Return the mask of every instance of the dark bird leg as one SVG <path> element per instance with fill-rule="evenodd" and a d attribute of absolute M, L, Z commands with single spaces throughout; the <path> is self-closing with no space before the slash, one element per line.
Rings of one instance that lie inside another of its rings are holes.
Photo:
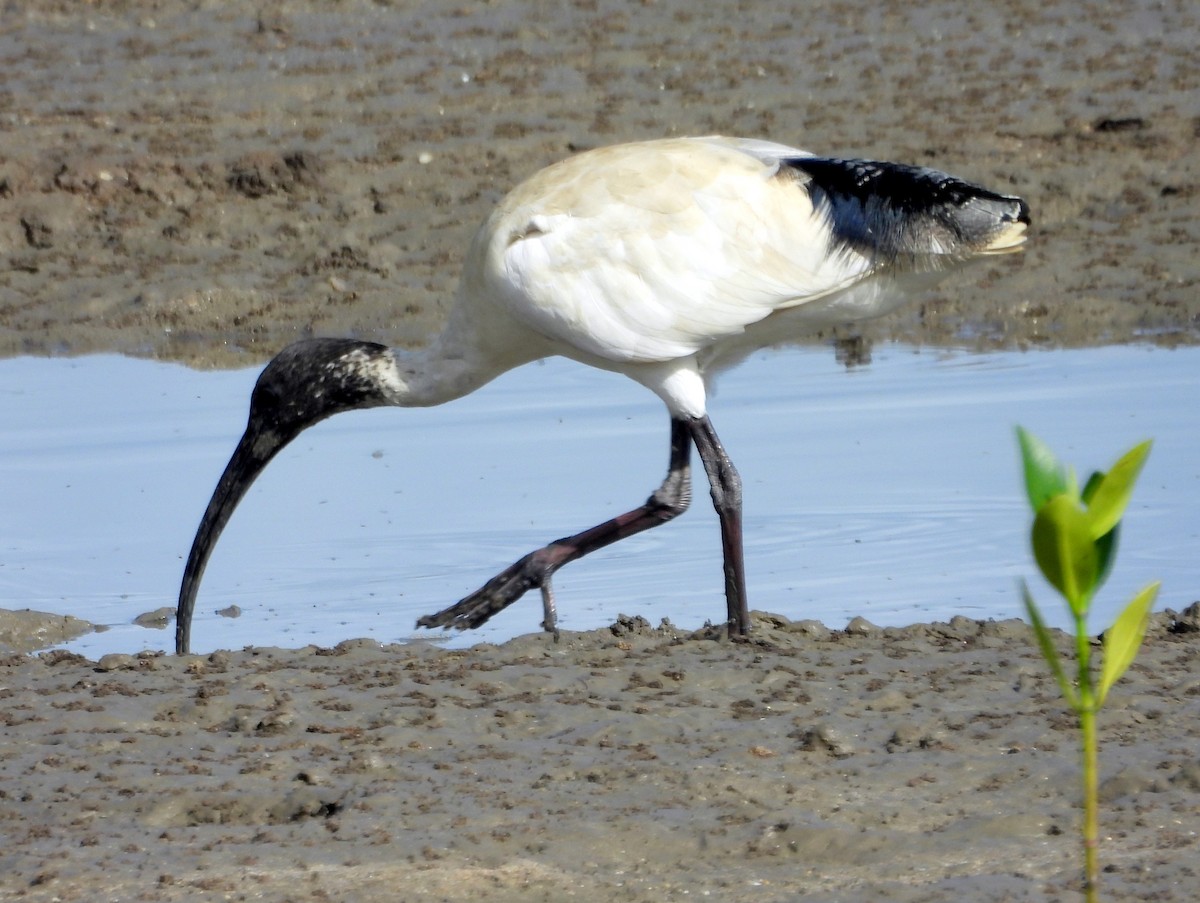
<path fill-rule="evenodd" d="M 661 485 L 642 506 L 575 535 L 557 540 L 527 555 L 494 577 L 481 588 L 447 609 L 418 619 L 417 627 L 477 628 L 522 596 L 529 588 L 538 587 L 542 590 L 544 613 L 543 628 L 557 634 L 556 617 L 551 579 L 555 571 L 564 565 L 600 548 L 673 519 L 687 509 L 690 501 L 690 448 L 693 441 L 704 451 L 694 436 L 695 422 L 672 418 L 669 471 Z M 714 433 L 711 442 L 720 450 Z"/>
<path fill-rule="evenodd" d="M 749 635 L 751 627 L 747 601 L 744 565 L 742 520 L 742 485 L 741 478 L 717 436 L 709 418 L 705 417 L 687 422 L 709 479 L 712 499 L 720 521 L 723 551 L 727 608 L 727 623 L 730 636 L 744 637 Z"/>

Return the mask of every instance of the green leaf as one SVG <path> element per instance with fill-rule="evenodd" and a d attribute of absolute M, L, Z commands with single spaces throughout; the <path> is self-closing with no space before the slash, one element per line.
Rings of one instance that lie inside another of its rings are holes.
<path fill-rule="evenodd" d="M 1119 459 L 1107 473 L 1102 475 L 1089 494 L 1085 492 L 1091 524 L 1091 535 L 1094 540 L 1108 533 L 1119 523 L 1131 496 L 1134 484 L 1150 451 L 1152 443 L 1148 440 L 1136 446 Z"/>
<path fill-rule="evenodd" d="M 1097 552 L 1098 564 L 1095 588 L 1099 589 L 1106 581 L 1111 571 L 1115 558 L 1121 528 L 1118 524 L 1108 533 L 1095 540 L 1094 544 Z"/>
<path fill-rule="evenodd" d="M 1105 476 L 1103 472 L 1095 471 L 1089 477 L 1081 493 L 1081 498 L 1085 505 L 1089 504 L 1094 495 L 1097 488 Z"/>
<path fill-rule="evenodd" d="M 1049 447 L 1022 427 L 1016 429 L 1022 458 L 1026 490 L 1032 508 L 1036 513 L 1052 497 L 1067 492 L 1069 488 L 1065 471 Z"/>
<path fill-rule="evenodd" d="M 1161 584 L 1156 581 L 1140 591 L 1131 601 L 1104 636 L 1104 660 L 1097 694 L 1096 709 L 1102 705 L 1110 688 L 1123 675 L 1135 658 L 1143 640 L 1151 609 Z"/>
<path fill-rule="evenodd" d="M 1021 581 L 1022 596 L 1040 651 L 1050 667 L 1069 706 L 1078 712 L 1079 704 L 1078 694 L 1068 680 L 1049 632 L 1024 581 Z"/>
<path fill-rule="evenodd" d="M 1063 594 L 1074 613 L 1078 616 L 1085 614 L 1088 601 L 1095 589 L 1100 565 L 1098 552 L 1090 534 L 1090 521 L 1086 513 L 1069 495 L 1056 495 L 1042 506 L 1035 517 L 1031 533 L 1031 540 L 1036 561 L 1047 580 Z"/>

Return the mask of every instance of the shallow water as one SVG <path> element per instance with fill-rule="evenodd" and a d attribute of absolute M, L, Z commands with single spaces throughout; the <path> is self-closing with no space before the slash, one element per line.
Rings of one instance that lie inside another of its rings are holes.
<path fill-rule="evenodd" d="M 1126 521 L 1116 570 L 1097 602 L 1097 630 L 1133 591 L 1153 578 L 1165 581 L 1158 606 L 1180 609 L 1196 599 L 1200 575 L 1200 459 L 1194 453 L 1200 349 L 1166 351 L 1135 347 L 996 354 L 930 352 L 886 345 L 867 366 L 845 370 L 826 347 L 763 352 L 722 378 L 711 415 L 745 481 L 747 568 L 752 607 L 841 626 L 857 614 L 884 626 L 931 620 L 1019 617 L 1016 579 L 1035 574 L 1025 540 L 1027 524 L 1012 427 L 1021 422 L 1079 468 L 1104 467 L 1142 437 L 1156 442 Z M 452 603 L 527 551 L 640 503 L 666 472 L 668 421 L 657 399 L 623 378 L 554 359 L 510 373 L 466 399 L 432 410 L 376 410 L 339 416 L 305 433 L 266 470 L 233 518 L 213 555 L 197 602 L 193 648 L 320 644 L 366 635 L 387 643 L 419 636 L 465 646 L 537 630 L 541 608 L 534 593 L 479 630 L 456 635 L 412 631 L 416 617 Z M 256 370 L 212 373 L 111 355 L 72 359 L 17 358 L 0 362 L 0 606 L 68 613 L 110 627 L 67 646 L 88 655 L 173 646 L 173 633 L 133 626 L 136 615 L 175 603 L 181 571 L 197 522 L 240 431 Z M 593 629 L 624 613 L 691 627 L 724 618 L 720 547 L 715 517 L 701 483 L 685 517 L 568 566 L 555 580 L 563 629 Z M 1032 584 L 1052 623 L 1065 626 L 1058 601 L 1040 579 Z M 232 604 L 243 609 L 238 619 L 213 613 Z"/>

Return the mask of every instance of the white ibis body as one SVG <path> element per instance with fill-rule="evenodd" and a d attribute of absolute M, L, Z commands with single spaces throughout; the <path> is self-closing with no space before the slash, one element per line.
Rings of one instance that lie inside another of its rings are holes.
<path fill-rule="evenodd" d="M 937 271 L 973 256 L 1008 251 L 1023 243 L 1030 216 L 1026 203 L 936 171 L 899 164 L 825 158 L 764 141 L 712 137 L 659 140 L 591 150 L 546 168 L 508 194 L 479 228 L 470 247 L 455 304 L 444 329 L 425 349 L 408 351 L 351 339 L 314 339 L 289 345 L 265 367 L 252 393 L 248 424 L 203 516 L 184 571 L 177 612 L 176 651 L 187 653 L 195 599 L 210 552 L 241 497 L 272 457 L 303 430 L 336 413 L 367 407 L 436 405 L 471 392 L 511 368 L 555 354 L 626 375 L 660 396 L 671 418 L 668 475 L 642 506 L 530 553 L 453 606 L 418 620 L 418 627 L 476 628 L 535 586 L 542 591 L 544 629 L 556 629 L 551 575 L 573 559 L 678 516 L 690 503 L 690 448 L 695 445 L 708 478 L 722 536 L 728 629 L 733 636 L 750 631 L 743 562 L 740 480 L 706 413 L 706 378 L 748 351 L 778 338 L 772 326 L 787 321 L 814 328 L 876 316 L 896 305 L 905 277 Z"/>

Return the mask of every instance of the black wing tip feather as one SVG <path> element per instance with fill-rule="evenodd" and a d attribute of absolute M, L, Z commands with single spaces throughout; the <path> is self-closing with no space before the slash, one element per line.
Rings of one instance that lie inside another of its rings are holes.
<path fill-rule="evenodd" d="M 833 245 L 858 251 L 874 258 L 893 261 L 930 256 L 967 256 L 993 249 L 993 243 L 1014 232 L 1018 234 L 1030 223 L 1029 207 L 1023 199 L 999 193 L 937 170 L 905 164 L 855 159 L 796 157 L 782 161 L 784 166 L 802 175 L 814 208 L 827 217 Z"/>

